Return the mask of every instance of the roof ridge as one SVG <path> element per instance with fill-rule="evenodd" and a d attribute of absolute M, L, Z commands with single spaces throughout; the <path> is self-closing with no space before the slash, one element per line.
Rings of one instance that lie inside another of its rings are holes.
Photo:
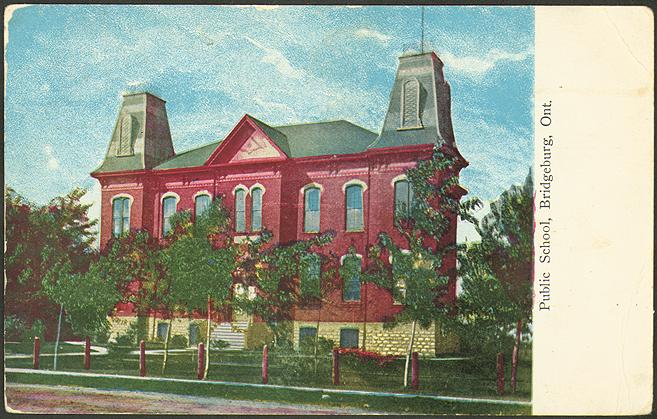
<path fill-rule="evenodd" d="M 364 130 L 376 135 L 378 135 L 377 133 L 368 129 L 349 120 L 345 119 L 336 119 L 334 120 L 330 120 L 315 122 L 298 123 L 274 126 L 273 128 L 282 128 L 300 126 L 304 126 L 324 124 L 331 123 L 340 122 L 344 122 L 356 127 Z"/>

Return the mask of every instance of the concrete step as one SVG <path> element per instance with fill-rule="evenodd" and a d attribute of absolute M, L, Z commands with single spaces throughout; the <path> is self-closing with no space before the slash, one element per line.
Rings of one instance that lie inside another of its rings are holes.
<path fill-rule="evenodd" d="M 236 350 L 243 349 L 245 345 L 245 336 L 243 332 L 232 331 L 234 327 L 243 330 L 248 327 L 248 321 L 242 321 L 240 322 L 232 322 L 234 323 L 224 322 L 219 324 L 214 327 L 211 333 L 211 340 L 215 341 L 220 340 L 227 342 L 229 346 L 225 349 L 232 350 Z"/>

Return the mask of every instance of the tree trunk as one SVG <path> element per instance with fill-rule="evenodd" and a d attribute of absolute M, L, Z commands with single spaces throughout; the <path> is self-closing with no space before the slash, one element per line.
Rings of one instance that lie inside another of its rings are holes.
<path fill-rule="evenodd" d="M 208 305 L 207 309 L 208 313 L 207 322 L 206 338 L 205 361 L 205 370 L 203 375 L 203 379 L 206 379 L 208 374 L 209 366 L 210 342 L 212 320 L 211 319 L 212 308 L 210 295 L 208 297 Z"/>
<path fill-rule="evenodd" d="M 168 354 L 169 344 L 171 333 L 172 323 L 173 319 L 173 315 L 171 315 L 168 325 L 167 330 L 167 332 L 164 345 L 164 351 L 162 369 L 162 375 L 164 375 L 167 366 Z"/>
<path fill-rule="evenodd" d="M 415 319 L 412 323 L 411 335 L 407 352 L 406 356 L 404 372 L 404 388 L 408 388 L 408 376 L 409 364 L 413 345 L 416 326 L 416 322 Z"/>
<path fill-rule="evenodd" d="M 517 376 L 518 362 L 520 346 L 521 335 L 522 325 L 522 320 L 518 320 L 517 322 L 516 337 L 512 355 L 511 385 L 512 392 L 516 392 Z"/>
<path fill-rule="evenodd" d="M 157 313 L 154 309 L 153 314 L 153 323 L 151 337 L 152 335 L 151 339 L 154 340 L 156 339 L 156 335 L 157 319 Z"/>
<path fill-rule="evenodd" d="M 63 304 L 60 304 L 60 310 L 59 314 L 57 330 L 55 346 L 54 353 L 53 370 L 57 371 L 57 369 L 58 348 L 59 344 L 61 327 L 61 323 L 63 314 Z"/>

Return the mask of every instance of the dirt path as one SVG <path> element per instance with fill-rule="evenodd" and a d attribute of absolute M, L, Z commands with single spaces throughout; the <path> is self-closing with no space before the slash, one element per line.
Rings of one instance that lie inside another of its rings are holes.
<path fill-rule="evenodd" d="M 100 413 L 140 413 L 144 414 L 155 413 L 182 414 L 272 414 L 278 415 L 327 414 L 378 414 L 382 413 L 357 409 L 304 405 L 297 405 L 269 402 L 246 401 L 217 398 L 176 395 L 148 392 L 140 392 L 91 389 L 78 387 L 35 385 L 13 384 L 7 382 L 6 389 L 7 407 L 23 413 L 70 413 L 77 414 Z"/>

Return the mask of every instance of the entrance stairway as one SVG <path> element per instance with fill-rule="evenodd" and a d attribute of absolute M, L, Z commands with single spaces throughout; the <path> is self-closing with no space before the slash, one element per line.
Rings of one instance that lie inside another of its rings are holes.
<path fill-rule="evenodd" d="M 241 321 L 227 322 L 223 322 L 215 325 L 211 333 L 211 341 L 221 340 L 226 342 L 230 345 L 224 349 L 229 350 L 242 350 L 245 346 L 245 335 L 244 331 L 248 328 L 248 320 L 239 320 Z"/>

